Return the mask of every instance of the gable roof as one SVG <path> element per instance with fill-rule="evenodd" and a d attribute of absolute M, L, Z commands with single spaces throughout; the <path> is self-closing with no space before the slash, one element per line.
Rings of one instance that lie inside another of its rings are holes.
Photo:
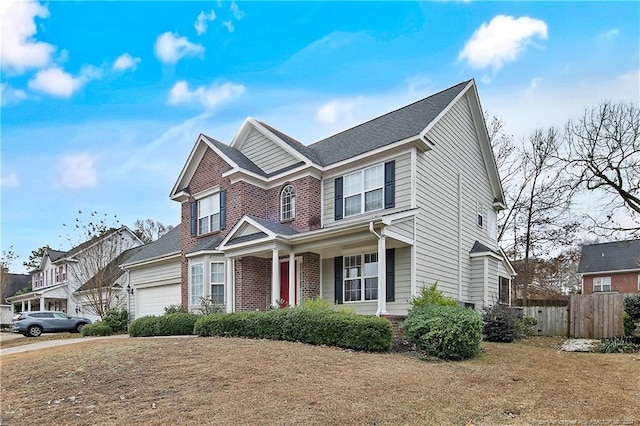
<path fill-rule="evenodd" d="M 16 292 L 29 287 L 31 282 L 31 277 L 28 275 L 22 274 L 6 273 L 5 276 L 6 281 L 1 295 L 0 304 L 4 304 L 6 298 L 14 296 Z"/>
<path fill-rule="evenodd" d="M 273 133 L 292 148 L 296 150 L 312 161 L 317 164 L 323 164 L 315 151 L 292 137 L 280 131 L 261 121 L 257 121 L 262 125 Z"/>
<path fill-rule="evenodd" d="M 418 135 L 434 120 L 438 117 L 453 100 L 468 86 L 472 80 L 468 80 L 445 90 L 386 114 L 319 141 L 309 146 L 317 155 L 323 166 L 333 164 L 399 141 Z"/>
<path fill-rule="evenodd" d="M 259 175 L 267 177 L 267 174 L 241 152 L 237 149 L 230 146 L 214 139 L 206 135 L 203 134 L 201 135 L 219 149 L 228 157 L 238 166 L 246 170 Z"/>
<path fill-rule="evenodd" d="M 118 266 L 127 261 L 131 255 L 135 252 L 137 248 L 126 250 L 121 253 L 91 278 L 76 290 L 75 293 L 95 289 L 100 281 L 103 283 L 103 287 L 112 286 L 118 278 L 119 278 L 124 274 L 125 270 Z M 101 279 L 97 279 L 99 275 L 101 275 Z"/>
<path fill-rule="evenodd" d="M 600 272 L 608 272 L 630 270 L 640 270 L 640 239 L 588 245 L 583 246 L 577 273 L 586 274 Z"/>
<path fill-rule="evenodd" d="M 174 253 L 179 253 L 181 249 L 181 225 L 179 224 L 162 236 L 156 240 L 143 246 L 138 247 L 134 249 L 131 255 L 122 266 L 126 266 L 155 259 L 161 258 Z"/>

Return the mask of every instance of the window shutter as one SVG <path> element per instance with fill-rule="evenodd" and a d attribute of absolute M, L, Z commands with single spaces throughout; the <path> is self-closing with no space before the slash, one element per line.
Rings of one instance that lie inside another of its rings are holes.
<path fill-rule="evenodd" d="M 335 279 L 334 294 L 335 304 L 343 304 L 343 258 L 340 256 L 334 258 L 334 273 Z"/>
<path fill-rule="evenodd" d="M 335 194 L 334 207 L 334 213 L 335 211 L 334 218 L 335 220 L 339 220 L 343 218 L 343 179 L 344 178 L 340 177 L 335 179 L 335 186 L 334 190 Z"/>
<path fill-rule="evenodd" d="M 395 161 L 391 161 L 386 163 L 385 162 L 384 175 L 384 209 L 395 208 Z"/>
<path fill-rule="evenodd" d="M 226 190 L 221 190 L 220 193 L 220 230 L 224 230 L 226 227 Z"/>
<path fill-rule="evenodd" d="M 386 249 L 386 302 L 395 302 L 395 249 Z"/>
<path fill-rule="evenodd" d="M 190 234 L 192 237 L 197 235 L 197 202 L 193 200 L 190 204 Z"/>

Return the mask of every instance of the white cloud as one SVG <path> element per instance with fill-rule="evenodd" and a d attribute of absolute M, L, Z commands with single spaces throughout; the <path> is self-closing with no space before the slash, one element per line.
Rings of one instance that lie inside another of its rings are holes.
<path fill-rule="evenodd" d="M 354 100 L 346 100 L 343 99 L 339 100 L 334 100 L 324 104 L 317 108 L 316 115 L 316 121 L 325 124 L 334 124 L 339 121 L 345 120 L 349 121 L 353 118 L 353 113 L 356 103 Z"/>
<path fill-rule="evenodd" d="M 79 75 L 75 77 L 56 66 L 38 71 L 36 75 L 28 83 L 28 87 L 32 90 L 45 93 L 52 96 L 68 98 L 85 84 L 90 81 L 102 77 L 102 71 L 96 67 L 90 66 L 83 67 Z"/>
<path fill-rule="evenodd" d="M 115 60 L 112 67 L 112 70 L 117 71 L 125 71 L 129 69 L 134 70 L 137 68 L 137 64 L 141 62 L 141 58 L 137 57 L 133 57 L 128 53 L 124 53 Z"/>
<path fill-rule="evenodd" d="M 29 2 L 17 0 L 3 0 L 0 4 L 0 31 L 2 38 L 0 52 L 0 63 L 3 70 L 19 74 L 28 69 L 43 67 L 50 63 L 52 55 L 56 48 L 51 44 L 35 40 L 37 29 L 34 18 L 49 18 L 49 9 L 38 2 Z"/>
<path fill-rule="evenodd" d="M 15 104 L 27 98 L 27 94 L 23 90 L 15 89 L 7 83 L 2 82 L 0 86 L 1 90 L 0 96 L 1 102 L 1 106 Z"/>
<path fill-rule="evenodd" d="M 614 28 L 607 31 L 603 32 L 598 35 L 599 38 L 607 41 L 611 41 L 618 36 L 620 32 L 617 28 Z"/>
<path fill-rule="evenodd" d="M 234 32 L 235 28 L 233 23 L 230 21 L 224 21 L 222 25 L 226 27 L 229 33 L 230 33 Z"/>
<path fill-rule="evenodd" d="M 245 86 L 228 82 L 220 85 L 200 86 L 190 91 L 187 81 L 179 81 L 173 87 L 170 92 L 168 103 L 174 105 L 191 105 L 198 104 L 209 110 L 217 107 L 226 102 L 242 95 L 245 90 Z"/>
<path fill-rule="evenodd" d="M 2 177 L 0 180 L 0 186 L 5 187 L 17 187 L 21 184 L 20 183 L 18 176 L 16 173 L 11 173 Z"/>
<path fill-rule="evenodd" d="M 60 181 L 63 187 L 70 189 L 77 189 L 92 188 L 96 186 L 97 182 L 97 171 L 94 157 L 88 154 L 70 154 L 63 157 L 60 162 Z"/>
<path fill-rule="evenodd" d="M 157 37 L 154 47 L 156 55 L 162 62 L 172 64 L 176 63 L 181 59 L 185 57 L 193 57 L 202 55 L 206 49 L 202 45 L 189 42 L 186 37 L 181 37 L 176 33 L 166 32 Z"/>
<path fill-rule="evenodd" d="M 479 69 L 490 68 L 496 71 L 503 67 L 505 63 L 514 62 L 535 36 L 541 39 L 547 39 L 547 24 L 543 21 L 526 17 L 515 18 L 511 16 L 498 15 L 488 23 L 483 23 L 474 33 L 457 57 L 459 61 L 465 60 L 471 67 Z"/>
<path fill-rule="evenodd" d="M 240 10 L 237 4 L 233 1 L 232 1 L 230 5 L 230 12 L 231 10 L 233 16 L 236 20 L 240 20 L 244 18 L 245 14 L 244 12 Z"/>
<path fill-rule="evenodd" d="M 208 26 L 208 22 L 213 22 L 216 18 L 216 13 L 212 10 L 208 13 L 201 11 L 197 18 L 196 22 L 194 23 L 194 27 L 196 30 L 198 35 L 202 35 L 202 34 L 206 33 Z"/>

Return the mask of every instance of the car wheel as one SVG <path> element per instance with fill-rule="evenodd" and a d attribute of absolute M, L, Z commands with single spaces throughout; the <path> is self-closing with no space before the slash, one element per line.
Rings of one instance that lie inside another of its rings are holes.
<path fill-rule="evenodd" d="M 30 337 L 38 337 L 42 334 L 43 328 L 37 325 L 33 325 L 29 327 L 28 330 L 27 336 Z"/>
<path fill-rule="evenodd" d="M 82 328 L 87 324 L 83 323 L 80 323 L 78 325 L 77 323 L 75 330 L 77 331 L 75 332 L 81 333 Z"/>

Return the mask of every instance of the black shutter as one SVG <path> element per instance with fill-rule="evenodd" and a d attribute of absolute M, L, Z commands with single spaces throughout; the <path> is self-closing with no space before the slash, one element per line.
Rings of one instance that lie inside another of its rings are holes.
<path fill-rule="evenodd" d="M 224 230 L 226 227 L 226 190 L 221 190 L 220 193 L 220 230 Z"/>
<path fill-rule="evenodd" d="M 335 182 L 335 186 L 334 193 L 335 191 L 334 208 L 334 219 L 339 220 L 343 218 L 343 179 L 344 178 L 340 177 L 335 179 L 334 184 Z"/>
<path fill-rule="evenodd" d="M 192 237 L 197 235 L 197 201 L 192 201 L 190 204 L 190 233 Z"/>
<path fill-rule="evenodd" d="M 336 304 L 343 304 L 343 258 L 340 256 L 334 258 L 334 270 L 335 282 L 334 291 L 335 293 L 334 298 Z"/>
<path fill-rule="evenodd" d="M 386 302 L 395 302 L 395 249 L 387 249 L 386 252 Z"/>
<path fill-rule="evenodd" d="M 391 161 L 386 163 L 385 162 L 384 177 L 384 209 L 395 208 L 395 161 Z"/>

